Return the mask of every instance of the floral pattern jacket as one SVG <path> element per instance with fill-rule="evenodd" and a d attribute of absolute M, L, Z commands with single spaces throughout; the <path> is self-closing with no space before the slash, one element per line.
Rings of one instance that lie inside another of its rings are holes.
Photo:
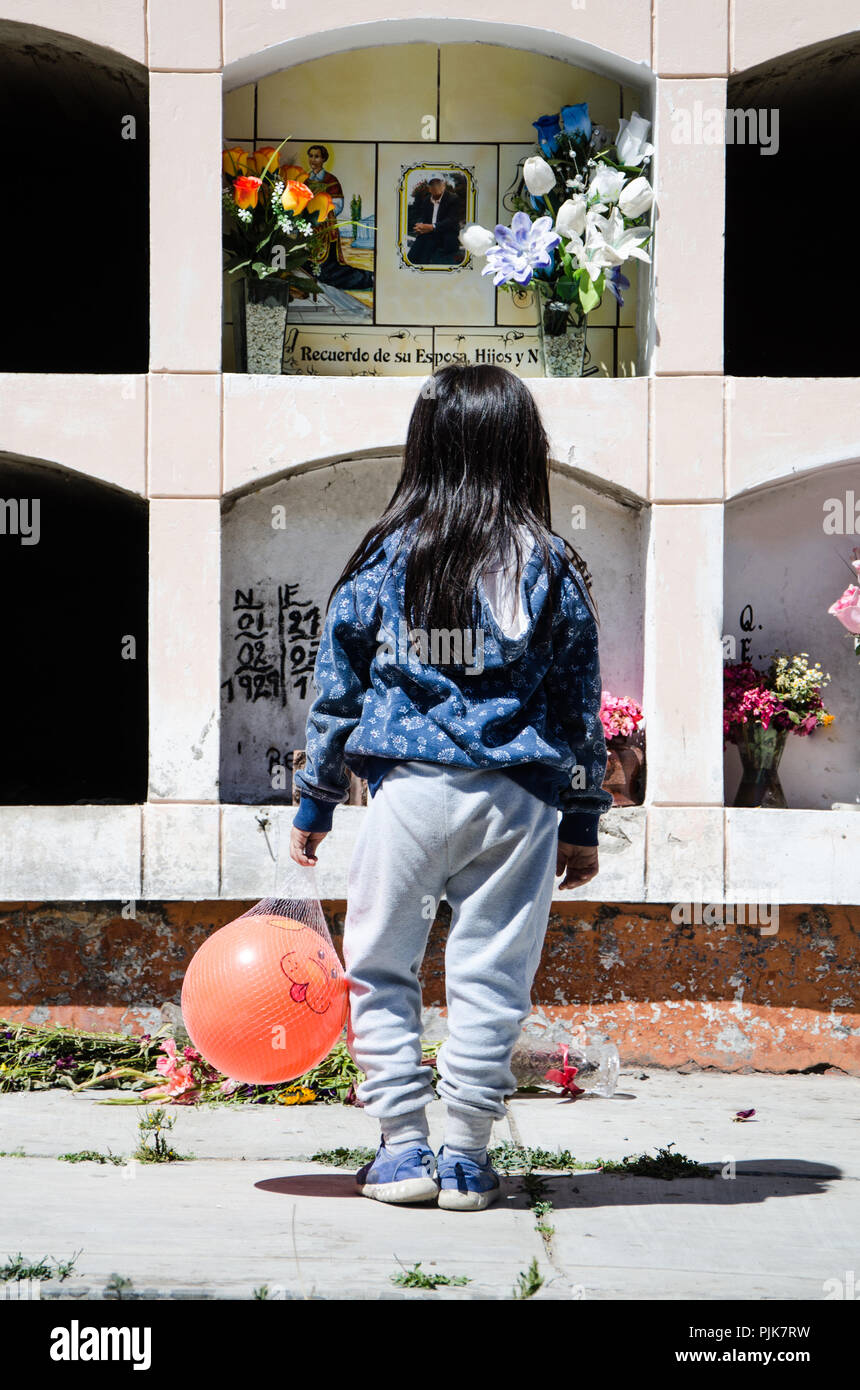
<path fill-rule="evenodd" d="M 535 546 L 521 576 L 521 593 L 529 624 L 520 636 L 511 639 L 498 627 L 480 580 L 477 588 L 482 623 L 475 633 L 464 634 L 462 651 L 441 658 L 458 662 L 456 668 L 433 665 L 432 632 L 421 643 L 410 638 L 404 614 L 405 548 L 399 547 L 400 529 L 393 531 L 353 578 L 336 591 L 327 613 L 313 672 L 314 699 L 307 720 L 305 765 L 293 778 L 302 795 L 293 825 L 304 830 L 330 830 L 335 806 L 348 798 L 348 768 L 367 781 L 372 796 L 391 765 L 410 758 L 452 766 L 497 768 L 562 812 L 558 838 L 571 844 L 596 845 L 599 818 L 613 803 L 602 785 L 608 756 L 600 716 L 601 684 L 596 621 L 583 584 L 566 571 L 549 641 L 536 637 L 536 624 L 548 596 L 548 576 Z M 561 539 L 553 539 L 555 550 L 563 552 Z"/>

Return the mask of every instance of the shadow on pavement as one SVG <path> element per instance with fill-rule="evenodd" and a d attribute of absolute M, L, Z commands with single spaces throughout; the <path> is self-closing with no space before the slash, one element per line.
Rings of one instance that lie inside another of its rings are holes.
<path fill-rule="evenodd" d="M 734 1177 L 721 1177 L 722 1164 L 714 1164 L 715 1178 L 688 1177 L 669 1180 L 601 1172 L 570 1174 L 539 1172 L 545 1188 L 544 1195 L 555 1209 L 667 1204 L 738 1205 L 761 1203 L 772 1197 L 792 1197 L 825 1193 L 829 1184 L 842 1178 L 841 1170 L 830 1165 L 795 1159 L 751 1159 L 734 1164 Z M 253 1185 L 261 1191 L 296 1197 L 351 1198 L 358 1196 L 353 1172 L 299 1175 L 263 1180 Z M 519 1174 L 501 1177 L 501 1194 L 495 1209 L 527 1210 L 531 1202 Z M 434 1202 L 401 1204 L 413 1209 L 421 1206 L 434 1209 Z"/>

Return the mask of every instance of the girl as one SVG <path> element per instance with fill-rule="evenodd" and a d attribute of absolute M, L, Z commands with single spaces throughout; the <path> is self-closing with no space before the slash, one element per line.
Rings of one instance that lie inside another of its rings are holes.
<path fill-rule="evenodd" d="M 307 720 L 306 765 L 295 777 L 302 795 L 291 833 L 291 856 L 299 865 L 316 865 L 316 848 L 332 826 L 334 807 L 348 798 L 348 767 L 368 782 L 370 801 L 351 859 L 343 947 L 350 1002 L 348 1048 L 365 1075 L 357 1096 L 382 1130 L 376 1158 L 356 1174 L 359 1193 L 388 1203 L 433 1200 L 448 1210 L 482 1210 L 499 1196 L 499 1179 L 486 1156 L 492 1125 L 517 1087 L 510 1060 L 525 1018 L 545 936 L 556 874 L 563 888 L 579 887 L 597 875 L 597 821 L 613 800 L 602 788 L 607 756 L 599 712 L 601 693 L 596 621 L 587 569 L 574 549 L 551 530 L 548 442 L 534 399 L 522 379 L 498 366 L 442 367 L 424 385 L 410 417 L 401 478 L 385 512 L 353 553 L 331 591 L 314 673 L 315 698 Z M 442 893 L 452 909 L 445 954 L 448 1036 L 436 1057 L 445 1116 L 444 1142 L 434 1162 L 424 1106 L 434 1098 L 431 1070 L 422 1064 L 420 967 Z"/>

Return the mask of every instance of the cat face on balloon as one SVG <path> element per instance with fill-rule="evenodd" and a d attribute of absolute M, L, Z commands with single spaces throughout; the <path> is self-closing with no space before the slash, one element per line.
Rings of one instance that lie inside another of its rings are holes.
<path fill-rule="evenodd" d="M 295 938 L 293 946 L 280 958 L 280 968 L 290 982 L 289 997 L 295 1004 L 306 1004 L 310 1010 L 318 1014 L 326 1012 L 331 1005 L 334 983 L 341 975 L 340 967 L 332 951 L 325 943 L 317 931 L 307 927 L 299 926 L 294 928 L 282 927 L 286 934 Z"/>

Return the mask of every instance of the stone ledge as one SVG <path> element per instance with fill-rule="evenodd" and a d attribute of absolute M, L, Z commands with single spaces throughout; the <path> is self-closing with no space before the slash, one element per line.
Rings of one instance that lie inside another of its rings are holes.
<path fill-rule="evenodd" d="M 289 868 L 289 832 L 296 808 L 291 805 L 253 806 L 196 802 L 142 805 L 0 806 L 0 901 L 171 901 L 191 903 L 258 899 L 276 892 Z M 860 814 L 847 810 L 754 810 L 695 805 L 613 808 L 602 818 L 600 830 L 601 871 L 597 878 L 574 892 L 555 891 L 553 904 L 600 901 L 607 903 L 746 902 L 848 906 L 860 904 Z M 345 898 L 350 860 L 365 807 L 336 806 L 333 831 L 315 873 L 320 899 L 331 902 Z M 260 817 L 268 819 L 268 843 L 260 825 Z M 726 855 L 725 878 L 722 863 L 724 834 Z M 218 863 L 218 819 L 222 828 Z"/>

